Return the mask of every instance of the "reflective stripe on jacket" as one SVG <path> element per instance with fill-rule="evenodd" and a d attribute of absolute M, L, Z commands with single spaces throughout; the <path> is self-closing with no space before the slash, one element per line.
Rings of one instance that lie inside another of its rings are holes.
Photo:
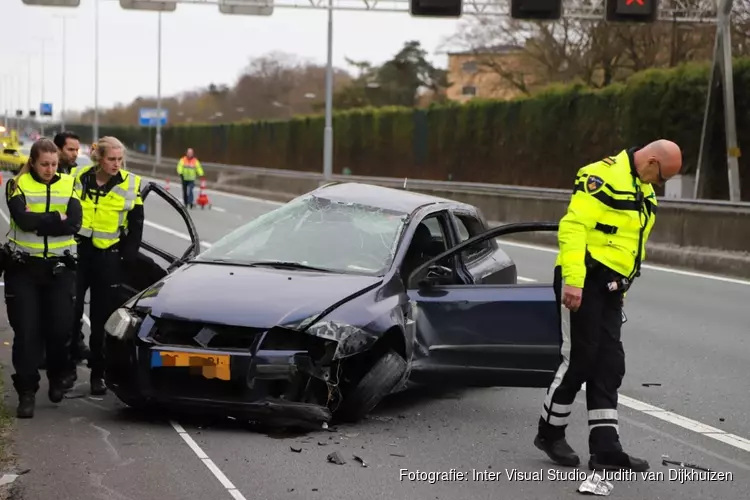
<path fill-rule="evenodd" d="M 557 264 L 562 266 L 563 278 L 566 284 L 582 288 L 586 274 L 585 260 L 587 251 L 593 259 L 626 277 L 632 279 L 639 270 L 640 264 L 645 258 L 645 246 L 654 224 L 657 207 L 657 200 L 652 185 L 642 182 L 633 172 L 629 151 L 625 150 L 617 155 L 582 167 L 577 173 L 574 191 L 565 216 L 561 219 L 558 235 L 559 249 Z"/>
<path fill-rule="evenodd" d="M 15 188 L 10 197 L 11 199 L 17 196 L 23 195 L 29 210 L 34 213 L 42 213 L 59 212 L 63 214 L 67 214 L 68 204 L 71 198 L 79 198 L 74 188 L 74 180 L 70 175 L 60 174 L 58 180 L 49 184 L 37 182 L 28 171 L 15 179 Z M 76 253 L 76 242 L 74 237 L 70 235 L 62 236 L 40 236 L 33 232 L 24 232 L 11 218 L 9 244 L 11 251 L 18 251 L 33 257 L 43 258 L 64 256 L 66 250 L 72 254 Z"/>
<path fill-rule="evenodd" d="M 122 182 L 111 189 L 105 196 L 93 198 L 85 191 L 89 190 L 82 185 L 82 177 L 96 166 L 90 165 L 78 170 L 75 180 L 76 189 L 81 193 L 81 202 L 83 213 L 83 219 L 81 228 L 78 234 L 84 237 L 91 238 L 94 247 L 104 249 L 109 248 L 120 241 L 121 232 L 127 229 L 127 214 L 137 205 L 142 205 L 140 195 L 141 177 L 121 169 L 120 174 L 123 178 Z"/>
<path fill-rule="evenodd" d="M 177 167 L 177 172 L 179 176 L 183 177 L 184 180 L 189 181 L 194 181 L 198 177 L 202 177 L 204 174 L 200 161 L 196 158 L 188 158 L 185 156 L 179 160 Z"/>

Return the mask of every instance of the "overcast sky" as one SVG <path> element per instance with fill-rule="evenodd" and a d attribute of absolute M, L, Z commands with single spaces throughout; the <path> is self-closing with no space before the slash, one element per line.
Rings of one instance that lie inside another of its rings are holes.
<path fill-rule="evenodd" d="M 250 59 L 274 50 L 289 52 L 323 64 L 326 59 L 326 10 L 277 8 L 271 17 L 231 16 L 220 14 L 216 4 L 201 5 L 179 4 L 176 12 L 163 14 L 162 95 L 166 96 L 212 83 L 233 84 Z M 31 106 L 36 110 L 42 97 L 42 39 L 47 39 L 44 51 L 44 100 L 53 103 L 56 117 L 61 108 L 62 86 L 62 20 L 55 16 L 67 16 L 67 88 L 65 94 L 65 109 L 79 109 L 94 105 L 94 0 L 82 0 L 79 8 L 55 8 L 27 6 L 20 0 L 0 0 L 0 113 L 9 105 L 27 107 L 27 65 L 31 64 Z M 101 106 L 111 106 L 118 102 L 127 103 L 139 95 L 157 95 L 157 13 L 122 10 L 118 0 L 100 0 L 100 50 L 99 101 Z M 416 19 L 405 13 L 334 11 L 334 64 L 345 68 L 345 57 L 379 63 L 389 59 L 407 40 L 419 40 L 437 65 L 445 67 L 447 56 L 435 53 L 443 40 L 454 33 L 458 24 L 456 20 Z M 348 0 L 349 4 L 359 5 L 360 0 Z M 10 93 L 11 103 L 5 98 Z M 394 5 L 392 1 L 381 5 Z"/>

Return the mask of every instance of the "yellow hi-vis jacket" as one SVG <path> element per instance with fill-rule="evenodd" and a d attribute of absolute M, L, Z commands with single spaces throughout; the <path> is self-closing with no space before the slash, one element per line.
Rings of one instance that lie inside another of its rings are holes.
<path fill-rule="evenodd" d="M 203 177 L 204 173 L 200 162 L 196 157 L 188 158 L 184 155 L 179 161 L 177 165 L 177 173 L 186 181 L 194 181 L 198 177 Z"/>
<path fill-rule="evenodd" d="M 76 189 L 81 193 L 80 197 L 83 213 L 83 220 L 79 235 L 91 239 L 94 247 L 102 249 L 107 249 L 119 242 L 123 231 L 127 230 L 127 215 L 135 206 L 143 204 L 140 194 L 141 178 L 134 174 L 121 169 L 118 174 L 122 177 L 122 182 L 115 186 L 104 196 L 98 196 L 93 197 L 88 193 L 89 189 L 82 184 L 82 178 L 96 165 L 89 165 L 77 170 L 75 180 Z"/>
<path fill-rule="evenodd" d="M 9 201 L 18 196 L 23 196 L 29 211 L 36 214 L 42 214 L 56 212 L 67 214 L 70 199 L 78 199 L 78 195 L 74 187 L 74 180 L 71 176 L 64 174 L 59 174 L 48 184 L 37 181 L 29 171 L 12 180 L 14 186 L 9 186 L 10 193 L 8 197 Z M 64 257 L 66 250 L 72 255 L 76 254 L 76 242 L 73 234 L 57 236 L 40 236 L 37 231 L 30 232 L 22 230 L 15 219 L 11 218 L 10 225 L 9 247 L 11 251 L 17 251 L 38 258 Z"/>
<path fill-rule="evenodd" d="M 631 280 L 640 272 L 640 264 L 645 258 L 645 245 L 654 224 L 657 207 L 656 195 L 651 185 L 640 181 L 631 165 L 632 159 L 627 149 L 617 155 L 582 167 L 577 173 L 574 191 L 565 216 L 561 219 L 558 234 L 559 251 L 556 264 L 562 266 L 562 274 L 565 284 L 583 289 L 586 273 L 585 259 L 587 251 L 593 259 Z"/>

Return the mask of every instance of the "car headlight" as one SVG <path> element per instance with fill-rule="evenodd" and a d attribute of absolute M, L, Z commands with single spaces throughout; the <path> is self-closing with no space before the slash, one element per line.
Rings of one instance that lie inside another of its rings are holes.
<path fill-rule="evenodd" d="M 107 333 L 108 334 L 119 339 L 123 339 L 136 331 L 141 321 L 141 319 L 126 308 L 119 308 L 110 316 L 105 324 L 104 328 Z"/>
<path fill-rule="evenodd" d="M 342 323 L 331 321 L 320 321 L 309 328 L 306 333 L 337 342 L 338 344 L 333 359 L 338 359 L 362 352 L 371 346 L 377 340 L 376 336 L 359 327 Z"/>

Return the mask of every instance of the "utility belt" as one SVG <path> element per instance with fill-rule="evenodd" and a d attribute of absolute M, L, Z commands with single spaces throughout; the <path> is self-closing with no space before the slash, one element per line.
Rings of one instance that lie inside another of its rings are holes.
<path fill-rule="evenodd" d="M 593 258 L 587 249 L 585 259 L 585 264 L 587 271 L 587 275 L 597 282 L 601 283 L 609 292 L 619 292 L 623 293 L 627 291 L 632 284 L 631 280 L 598 261 Z"/>
<path fill-rule="evenodd" d="M 588 251 L 586 251 L 585 261 L 585 265 L 587 269 L 587 279 L 592 278 L 596 282 L 600 282 L 609 293 L 620 293 L 621 301 L 624 294 L 629 289 L 632 284 L 631 280 L 598 261 L 594 259 Z M 623 308 L 621 310 L 621 316 L 622 324 L 627 323 L 627 317 Z"/>
<path fill-rule="evenodd" d="M 40 266 L 50 269 L 54 275 L 61 274 L 65 269 L 75 271 L 77 268 L 77 258 L 68 250 L 65 251 L 63 256 L 41 257 L 35 257 L 27 253 L 16 250 L 11 250 L 8 243 L 0 246 L 0 274 L 12 266 Z"/>

